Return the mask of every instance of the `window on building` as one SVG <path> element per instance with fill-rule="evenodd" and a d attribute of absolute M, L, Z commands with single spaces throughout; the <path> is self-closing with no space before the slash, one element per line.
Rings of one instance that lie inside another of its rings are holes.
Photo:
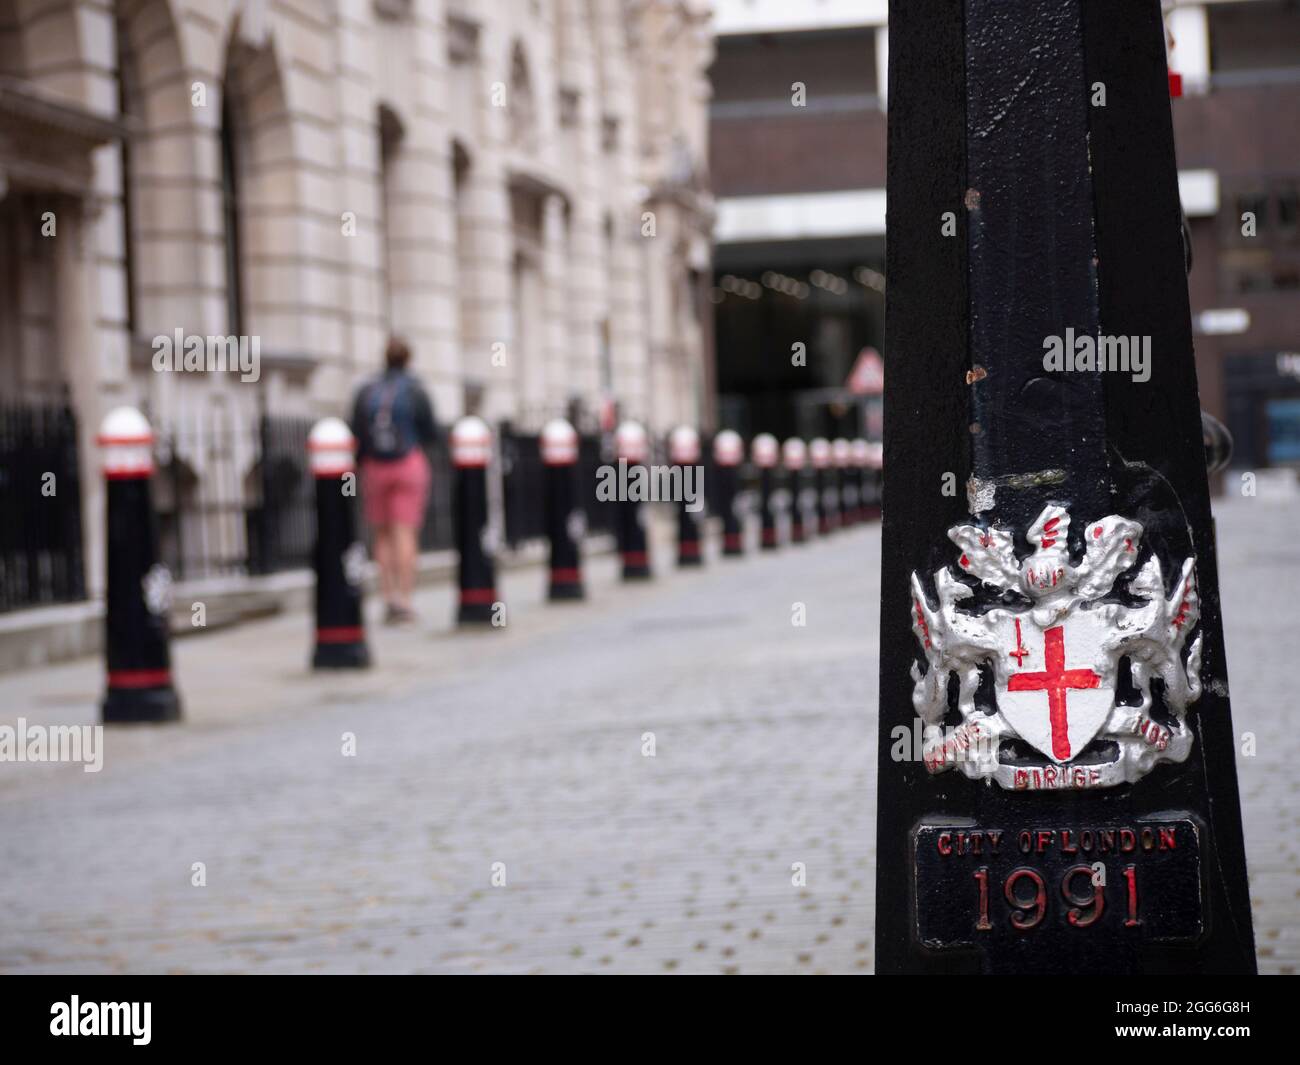
<path fill-rule="evenodd" d="M 1219 88 L 1271 84 L 1293 81 L 1300 68 L 1300 5 L 1291 0 L 1256 0 L 1247 4 L 1214 4 L 1207 9 L 1211 55 L 1212 84 Z"/>
<path fill-rule="evenodd" d="M 222 193 L 221 198 L 225 255 L 224 259 L 227 306 L 227 324 L 229 332 L 234 335 L 244 335 L 244 312 L 239 183 L 237 116 L 230 91 L 223 91 L 220 136 Z"/>
<path fill-rule="evenodd" d="M 1236 190 L 1226 187 L 1224 201 L 1233 206 L 1222 212 L 1219 231 L 1222 243 L 1219 259 L 1223 291 L 1243 293 L 1300 289 L 1300 178 L 1284 178 L 1271 181 L 1257 181 Z"/>
<path fill-rule="evenodd" d="M 790 114 L 795 83 L 805 86 L 802 113 L 879 109 L 875 32 L 869 28 L 828 31 L 726 36 L 719 39 L 711 77 L 713 92 L 711 111 L 714 118 L 740 118 Z"/>
<path fill-rule="evenodd" d="M 378 122 L 381 203 L 379 232 L 381 244 L 379 261 L 383 275 L 382 282 L 385 325 L 389 332 L 394 331 L 394 288 L 395 280 L 393 238 L 397 228 L 393 222 L 394 208 L 394 165 L 404 137 L 403 125 L 396 114 L 387 106 L 381 105 L 379 109 Z"/>
<path fill-rule="evenodd" d="M 516 44 L 512 56 L 511 76 L 507 104 L 510 142 L 513 146 L 527 150 L 535 150 L 537 137 L 535 100 L 526 56 L 521 45 Z"/>

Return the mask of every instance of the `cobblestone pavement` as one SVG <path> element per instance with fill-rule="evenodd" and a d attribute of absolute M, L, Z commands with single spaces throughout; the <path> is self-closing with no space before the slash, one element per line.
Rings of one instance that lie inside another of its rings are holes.
<path fill-rule="evenodd" d="M 543 605 L 541 570 L 514 571 L 503 580 L 511 621 L 503 632 L 450 632 L 450 589 L 422 592 L 423 626 L 413 631 L 374 630 L 378 667 L 368 675 L 318 678 L 305 670 L 305 618 L 287 617 L 176 643 L 187 719 L 183 726 L 107 730 L 105 769 L 94 775 L 70 765 L 0 765 L 0 971 L 866 972 L 871 970 L 879 534 L 876 526 L 778 553 L 712 562 L 702 573 L 672 573 L 665 551 L 653 585 L 619 587 L 612 558 L 589 563 L 590 601 L 580 605 Z M 1295 581 L 1300 555 L 1290 536 L 1300 504 L 1237 500 L 1220 509 L 1234 703 L 1239 729 L 1257 734 L 1257 755 L 1240 759 L 1262 966 L 1276 972 L 1300 965 L 1296 926 L 1297 817 L 1294 730 L 1288 727 L 1272 617 L 1296 631 Z M 100 667 L 90 661 L 0 679 L 0 721 L 93 722 Z M 206 887 L 191 885 L 193 862 L 205 863 Z M 794 862 L 806 867 L 806 887 L 792 885 Z M 343 755 L 344 733 L 356 734 L 356 756 Z M 801 602 L 807 625 L 791 624 Z"/>

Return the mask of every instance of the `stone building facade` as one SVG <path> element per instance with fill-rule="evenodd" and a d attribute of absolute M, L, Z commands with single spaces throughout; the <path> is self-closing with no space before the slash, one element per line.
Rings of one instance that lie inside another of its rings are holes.
<path fill-rule="evenodd" d="M 98 585 L 101 502 L 92 440 L 104 411 L 121 403 L 141 404 L 159 425 L 252 424 L 264 413 L 310 417 L 346 411 L 354 385 L 378 367 L 386 334 L 403 334 L 444 423 L 468 410 L 529 425 L 567 410 L 598 411 L 611 403 L 655 429 L 710 420 L 711 360 L 708 303 L 712 214 L 706 169 L 707 73 L 712 47 L 706 10 L 690 0 L 0 0 L 0 391 L 8 402 L 69 397 L 79 419 L 88 580 Z M 180 335 L 257 338 L 257 381 L 230 371 L 173 372 L 155 367 L 160 342 Z M 185 458 L 201 481 L 206 457 L 198 444 Z"/>

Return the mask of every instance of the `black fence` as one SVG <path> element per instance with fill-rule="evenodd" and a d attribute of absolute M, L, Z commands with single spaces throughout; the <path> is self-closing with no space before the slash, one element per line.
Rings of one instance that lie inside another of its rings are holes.
<path fill-rule="evenodd" d="M 420 549 L 424 551 L 452 549 L 455 541 L 454 523 L 452 511 L 453 501 L 453 470 L 448 439 L 443 434 L 427 452 L 432 472 L 432 481 L 419 540 Z"/>
<path fill-rule="evenodd" d="M 501 425 L 499 434 L 502 466 L 502 484 L 506 541 L 513 549 L 526 541 L 545 538 L 543 487 L 543 467 L 538 433 L 516 431 L 508 422 Z M 573 473 L 579 484 L 578 499 L 583 503 L 588 532 L 610 533 L 614 531 L 616 508 L 598 499 L 596 493 L 598 473 L 601 466 L 614 462 L 611 442 L 598 432 L 579 435 L 579 457 Z"/>
<path fill-rule="evenodd" d="M 159 428 L 156 432 L 154 494 L 161 557 L 178 581 L 273 572 L 310 566 L 315 533 L 314 486 L 308 463 L 307 438 L 314 419 L 269 415 L 250 421 L 227 412 L 207 412 L 203 419 Z M 0 405 L 0 611 L 85 598 L 76 421 L 67 406 L 56 405 Z M 505 537 L 511 547 L 545 537 L 542 468 L 538 434 L 518 432 L 507 421 L 500 428 Z M 419 543 L 422 551 L 449 549 L 454 546 L 453 474 L 447 437 L 443 436 L 427 451 L 433 478 Z M 596 499 L 597 469 L 613 460 L 609 439 L 596 432 L 581 434 L 576 476 L 590 531 L 611 532 L 616 509 Z M 364 478 L 358 486 L 358 512 L 363 508 Z"/>
<path fill-rule="evenodd" d="M 155 503 L 159 518 L 162 557 L 178 580 L 238 574 L 260 575 L 310 566 L 315 534 L 315 491 L 308 460 L 307 438 L 315 419 L 265 415 L 253 423 L 211 418 L 205 422 L 159 431 Z M 444 436 L 428 449 L 432 481 L 419 541 L 421 550 L 449 549 L 455 544 L 452 508 L 452 471 L 448 443 Z M 364 509 L 364 478 L 357 478 L 358 520 Z"/>
<path fill-rule="evenodd" d="M 513 548 L 525 542 L 545 537 L 543 494 L 543 468 L 538 434 L 517 433 L 507 422 L 502 424 L 499 436 L 501 459 L 503 504 L 506 542 Z"/>
<path fill-rule="evenodd" d="M 85 597 L 82 539 L 81 503 L 76 420 L 68 406 L 58 404 L 38 405 L 0 404 L 0 612 L 26 607 L 74 601 Z"/>
<path fill-rule="evenodd" d="M 248 525 L 249 535 L 248 568 L 251 573 L 263 574 L 310 565 L 315 533 L 315 506 L 314 487 L 307 460 L 307 438 L 313 423 L 312 419 L 263 416 L 259 424 L 260 458 L 258 465 L 259 498 L 250 510 Z"/>
<path fill-rule="evenodd" d="M 263 496 L 260 439 L 256 424 L 209 410 L 202 419 L 176 426 L 157 427 L 153 500 L 158 519 L 161 557 L 177 580 L 244 574 L 251 570 L 255 551 L 260 549 L 260 515 Z M 305 451 L 298 462 L 305 466 Z M 289 481 L 282 470 L 281 479 Z"/>

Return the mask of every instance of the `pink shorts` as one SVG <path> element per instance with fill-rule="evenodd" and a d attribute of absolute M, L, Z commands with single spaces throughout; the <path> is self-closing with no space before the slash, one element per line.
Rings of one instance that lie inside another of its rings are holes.
<path fill-rule="evenodd" d="M 372 527 L 396 525 L 419 529 L 423 524 L 425 507 L 431 480 L 431 472 L 427 458 L 421 450 L 413 449 L 400 459 L 389 462 L 367 457 L 362 463 L 362 487 L 366 520 Z"/>

